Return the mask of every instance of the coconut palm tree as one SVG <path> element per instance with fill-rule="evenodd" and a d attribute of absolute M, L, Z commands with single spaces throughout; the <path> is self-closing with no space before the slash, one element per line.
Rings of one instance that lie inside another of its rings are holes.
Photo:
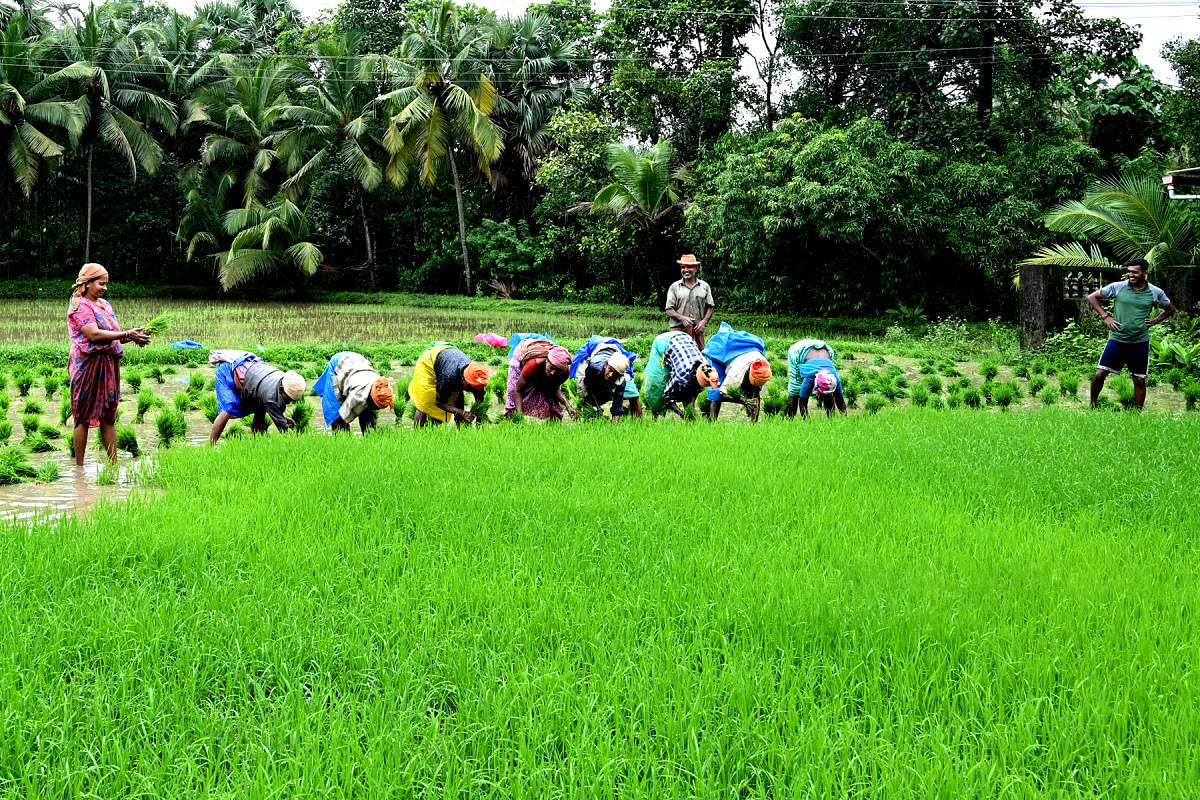
<path fill-rule="evenodd" d="M 0 160 L 0 182 L 7 206 L 10 195 L 9 187 L 15 187 L 27 199 L 38 180 L 43 160 L 62 155 L 65 146 L 51 138 L 53 134 L 63 132 L 72 140 L 79 135 L 83 126 L 83 115 L 78 106 L 51 95 L 50 89 L 36 63 L 38 44 L 26 38 L 27 22 L 23 14 L 17 13 L 11 16 L 0 36 L 0 146 L 6 157 Z"/>
<path fill-rule="evenodd" d="M 1182 204 L 1170 201 L 1157 176 L 1124 175 L 1118 178 L 1094 182 L 1081 201 L 1068 201 L 1050 210 L 1043 220 L 1050 230 L 1072 235 L 1081 241 L 1045 246 L 1020 264 L 1045 264 L 1077 269 L 1115 268 L 1138 258 L 1145 258 L 1152 267 L 1190 265 L 1196 262 L 1197 237 Z"/>
<path fill-rule="evenodd" d="M 306 276 L 314 275 L 323 257 L 319 249 L 307 240 L 309 227 L 304 214 L 294 203 L 282 197 L 277 197 L 265 206 L 256 202 L 247 208 L 234 209 L 226 213 L 224 219 L 225 232 L 234 237 L 229 250 L 215 255 L 219 265 L 219 278 L 222 288 L 228 290 L 257 276 L 274 273 L 290 265 Z"/>
<path fill-rule="evenodd" d="M 93 160 L 95 144 L 101 141 L 127 161 L 135 177 L 139 166 L 152 175 L 163 159 L 161 149 L 141 120 L 153 121 L 166 130 L 173 130 L 177 120 L 176 111 L 170 102 L 144 86 L 140 81 L 142 70 L 136 65 L 141 41 L 161 35 L 152 25 L 129 25 L 127 18 L 130 6 L 117 3 L 99 6 L 89 5 L 87 12 L 72 8 L 64 12 L 64 26 L 56 31 L 51 54 L 69 64 L 46 78 L 48 86 L 69 88 L 84 118 L 84 125 L 79 142 L 87 155 L 87 202 L 84 261 L 90 260 L 93 198 Z"/>
<path fill-rule="evenodd" d="M 487 74 L 485 60 L 490 40 L 485 27 L 461 20 L 458 9 L 447 0 L 431 11 L 402 44 L 400 56 L 387 62 L 393 83 L 399 87 L 380 98 L 393 111 L 383 141 L 390 157 L 384 174 L 399 185 L 415 160 L 422 182 L 431 186 L 439 176 L 443 162 L 448 162 L 456 196 L 466 289 L 469 295 L 472 290 L 470 261 L 467 243 L 462 185 L 455 153 L 460 150 L 474 156 L 477 169 L 486 176 L 501 153 L 504 133 L 490 117 L 497 104 L 497 91 Z"/>
<path fill-rule="evenodd" d="M 366 207 L 366 196 L 376 191 L 383 181 L 378 138 L 381 132 L 375 103 L 380 76 L 378 56 L 360 56 L 358 34 L 348 33 L 338 40 L 321 40 L 317 45 L 321 71 L 308 70 L 304 84 L 295 92 L 296 104 L 284 106 L 282 114 L 293 125 L 279 137 L 277 150 L 290 176 L 279 188 L 283 195 L 296 202 L 314 178 L 332 163 L 340 164 L 353 176 L 357 184 L 365 247 L 365 264 L 372 288 L 376 286 L 377 272 L 374 242 Z"/>
<path fill-rule="evenodd" d="M 659 233 L 675 213 L 686 208 L 688 204 L 682 193 L 693 177 L 686 166 L 676 166 L 675 151 L 669 139 L 661 139 L 648 151 L 639 151 L 632 147 L 618 143 L 609 144 L 607 166 L 613 173 L 615 181 L 601 188 L 592 201 L 579 203 L 572 210 L 614 214 L 619 222 L 639 228 L 648 241 L 651 279 L 655 287 L 660 286 L 659 267 L 664 257 L 664 246 Z"/>

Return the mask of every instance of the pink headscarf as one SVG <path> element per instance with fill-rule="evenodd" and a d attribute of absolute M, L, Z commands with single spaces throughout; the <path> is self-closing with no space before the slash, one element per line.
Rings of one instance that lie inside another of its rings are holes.
<path fill-rule="evenodd" d="M 569 367 L 571 362 L 571 354 L 567 349 L 561 346 L 554 346 L 548 353 L 547 358 L 549 363 L 555 367 L 561 369 L 565 369 Z"/>
<path fill-rule="evenodd" d="M 72 286 L 69 306 L 71 311 L 78 310 L 80 301 L 88 283 L 98 278 L 108 276 L 108 272 L 102 265 L 92 262 L 83 265 L 78 274 L 75 282 Z"/>
<path fill-rule="evenodd" d="M 816 389 L 818 394 L 831 394 L 835 392 L 837 388 L 837 378 L 835 374 L 828 369 L 821 369 L 817 374 L 815 378 Z"/>

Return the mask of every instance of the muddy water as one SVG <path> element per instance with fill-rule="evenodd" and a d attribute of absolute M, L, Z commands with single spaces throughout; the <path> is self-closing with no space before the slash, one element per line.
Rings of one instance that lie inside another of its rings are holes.
<path fill-rule="evenodd" d="M 39 467 L 48 461 L 58 462 L 60 478 L 52 482 L 37 481 L 8 486 L 0 486 L 0 520 L 19 520 L 48 519 L 75 513 L 87 513 L 99 499 L 120 500 L 126 498 L 134 487 L 143 464 L 139 461 L 124 460 L 117 465 L 116 483 L 109 485 L 100 485 L 99 480 L 104 461 L 89 452 L 83 466 L 76 466 L 73 459 L 64 453 L 41 458 L 31 457 L 30 462 Z"/>

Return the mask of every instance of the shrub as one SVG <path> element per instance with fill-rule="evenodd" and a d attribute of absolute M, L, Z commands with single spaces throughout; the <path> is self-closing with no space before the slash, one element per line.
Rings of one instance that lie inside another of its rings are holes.
<path fill-rule="evenodd" d="M 152 390 L 148 386 L 144 386 L 138 391 L 136 410 L 135 423 L 139 424 L 143 424 L 145 414 L 154 404 L 155 396 Z"/>
<path fill-rule="evenodd" d="M 1029 382 L 1030 394 L 1036 394 L 1041 392 L 1048 382 L 1044 375 L 1035 373 L 1030 377 Z"/>
<path fill-rule="evenodd" d="M 118 450 L 126 451 L 131 457 L 136 458 L 140 456 L 140 447 L 135 430 L 130 426 L 123 426 L 118 430 L 116 443 Z"/>
<path fill-rule="evenodd" d="M 872 395 L 868 397 L 864 403 L 864 410 L 870 414 L 876 414 L 887 405 L 887 401 L 882 397 L 878 395 Z"/>
<path fill-rule="evenodd" d="M 1200 402 L 1200 382 L 1193 380 L 1185 384 L 1182 389 L 1185 400 L 1185 406 L 1187 410 L 1192 411 L 1197 410 L 1197 403 Z"/>
<path fill-rule="evenodd" d="M 916 385 L 911 394 L 911 405 L 918 407 L 924 407 L 929 404 L 930 394 L 924 383 Z"/>
<path fill-rule="evenodd" d="M 169 448 L 173 440 L 186 435 L 186 420 L 182 412 L 177 409 L 162 409 L 156 419 L 156 425 L 159 435 L 160 445 Z"/>

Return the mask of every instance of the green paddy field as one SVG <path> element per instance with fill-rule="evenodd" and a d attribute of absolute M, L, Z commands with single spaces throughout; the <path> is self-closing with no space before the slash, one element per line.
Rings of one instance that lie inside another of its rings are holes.
<path fill-rule="evenodd" d="M 1055 406 L 1014 413 L 893 407 L 845 418 L 759 424 L 596 424 L 387 431 L 365 437 L 277 436 L 161 451 L 146 483 L 127 503 L 102 502 L 90 514 L 7 525 L 0 532 L 0 794 L 11 797 L 985 798 L 1191 798 L 1200 782 L 1200 661 L 1196 466 L 1200 461 L 1200 417 L 1095 413 Z"/>

